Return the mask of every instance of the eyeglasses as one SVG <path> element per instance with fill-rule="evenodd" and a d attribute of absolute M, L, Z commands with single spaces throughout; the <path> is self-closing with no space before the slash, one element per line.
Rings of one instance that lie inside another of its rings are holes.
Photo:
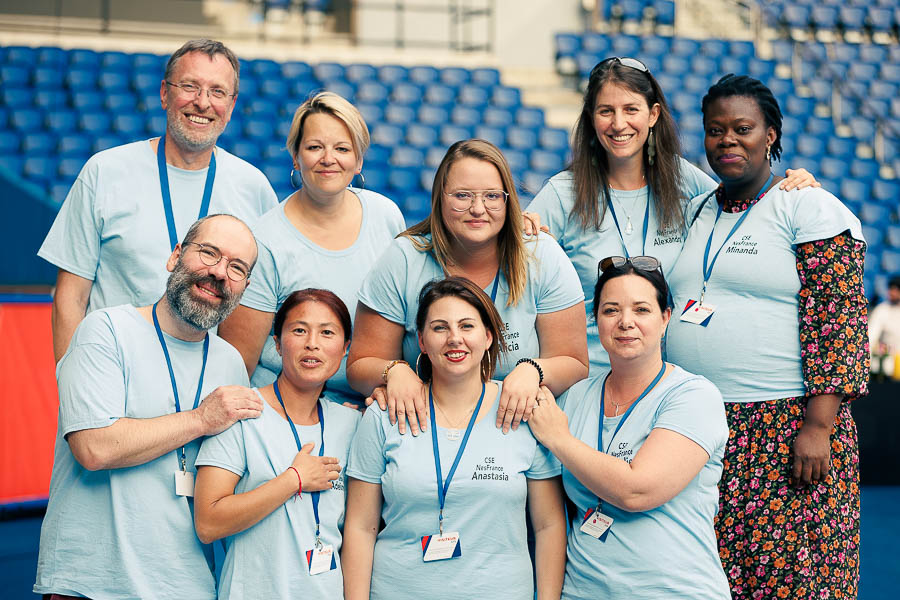
<path fill-rule="evenodd" d="M 621 268 L 629 264 L 635 269 L 649 272 L 661 270 L 661 264 L 658 259 L 652 256 L 636 256 L 628 258 L 621 256 L 610 256 L 599 261 L 597 273 L 598 280 L 602 273 L 614 268 Z"/>
<path fill-rule="evenodd" d="M 207 266 L 211 267 L 217 265 L 224 257 L 220 251 L 214 246 L 193 242 L 186 242 L 182 245 L 194 245 L 198 247 L 197 253 L 199 254 L 201 262 Z M 226 273 L 229 279 L 236 282 L 245 281 L 249 276 L 252 268 L 241 259 L 227 259 L 226 268 Z"/>
<path fill-rule="evenodd" d="M 453 211 L 460 212 L 464 212 L 470 209 L 474 204 L 477 198 L 481 198 L 485 209 L 489 211 L 497 211 L 501 210 L 506 202 L 509 195 L 505 190 L 485 190 L 481 191 L 463 190 L 445 194 L 450 200 L 450 207 Z"/>
<path fill-rule="evenodd" d="M 589 78 L 593 78 L 595 74 L 596 74 L 611 67 L 613 64 L 617 64 L 640 71 L 640 72 L 649 74 L 649 70 L 647 66 L 637 59 L 626 57 L 610 57 L 600 62 L 592 69 Z"/>
<path fill-rule="evenodd" d="M 207 97 L 210 101 L 219 102 L 223 102 L 236 94 L 231 94 L 226 90 L 217 87 L 209 88 L 204 88 L 192 83 L 176 83 L 166 80 L 165 83 L 178 89 L 180 95 L 187 97 L 195 97 L 205 89 Z"/>

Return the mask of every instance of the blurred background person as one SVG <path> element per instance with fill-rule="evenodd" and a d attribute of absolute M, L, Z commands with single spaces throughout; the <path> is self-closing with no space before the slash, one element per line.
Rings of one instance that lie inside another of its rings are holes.
<path fill-rule="evenodd" d="M 870 349 L 873 359 L 872 369 L 886 375 L 897 375 L 897 355 L 900 355 L 900 276 L 894 276 L 889 280 L 887 298 L 872 309 L 869 314 L 869 337 Z"/>

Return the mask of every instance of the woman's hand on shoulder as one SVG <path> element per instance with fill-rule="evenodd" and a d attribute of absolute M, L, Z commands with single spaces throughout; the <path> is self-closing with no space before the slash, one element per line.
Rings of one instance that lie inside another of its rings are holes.
<path fill-rule="evenodd" d="M 537 213 L 522 211 L 523 223 L 523 228 L 525 236 L 537 236 L 539 232 L 549 233 L 550 231 L 548 225 L 542 225 L 540 217 Z"/>
<path fill-rule="evenodd" d="M 528 423 L 532 433 L 537 438 L 539 442 L 552 451 L 551 443 L 564 439 L 570 435 L 567 414 L 558 406 L 552 393 L 546 386 L 541 386 L 537 404 L 534 408 Z"/>
<path fill-rule="evenodd" d="M 793 189 L 802 189 L 808 187 L 816 188 L 821 187 L 821 183 L 816 180 L 813 174 L 803 168 L 797 169 L 787 169 L 785 173 L 785 178 L 779 183 L 779 188 L 785 191 L 789 191 Z"/>
<path fill-rule="evenodd" d="M 400 435 L 405 434 L 408 423 L 413 435 L 417 436 L 421 431 L 426 431 L 429 417 L 427 400 L 428 388 L 411 369 L 408 365 L 399 364 L 389 370 L 387 386 L 377 386 L 370 396 L 365 399 L 366 406 L 376 402 L 382 411 L 387 410 L 391 424 L 398 424 Z"/>
<path fill-rule="evenodd" d="M 531 415 L 540 391 L 540 375 L 534 366 L 523 362 L 517 365 L 504 379 L 495 423 L 498 428 L 502 427 L 504 433 L 508 433 L 510 429 L 516 430 L 522 420 L 528 421 Z"/>

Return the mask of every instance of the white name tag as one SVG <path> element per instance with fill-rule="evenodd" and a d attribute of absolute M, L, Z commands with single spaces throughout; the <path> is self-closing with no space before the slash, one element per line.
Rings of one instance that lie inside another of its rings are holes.
<path fill-rule="evenodd" d="M 684 309 L 680 317 L 680 321 L 695 324 L 706 327 L 714 313 L 716 308 L 715 306 L 707 303 L 701 304 L 695 300 L 690 299 L 686 304 Z"/>
<path fill-rule="evenodd" d="M 444 534 L 436 534 L 427 536 L 423 536 L 421 540 L 423 553 L 423 561 L 426 562 L 442 560 L 454 558 L 461 556 L 460 536 L 458 532 L 449 532 Z"/>
<path fill-rule="evenodd" d="M 585 533 L 599 539 L 610 529 L 614 519 L 604 514 L 595 508 L 588 510 L 581 526 L 580 530 Z"/>
<path fill-rule="evenodd" d="M 310 575 L 315 575 L 332 570 L 336 569 L 336 562 L 333 545 L 324 545 L 320 548 L 315 548 L 306 551 L 306 558 L 309 568 Z"/>
<path fill-rule="evenodd" d="M 175 493 L 179 496 L 194 497 L 194 489 L 195 475 L 193 472 L 177 470 L 174 475 L 175 479 Z"/>

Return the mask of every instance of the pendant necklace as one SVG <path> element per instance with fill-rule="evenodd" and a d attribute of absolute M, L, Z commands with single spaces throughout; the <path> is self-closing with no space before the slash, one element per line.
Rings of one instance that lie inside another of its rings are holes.
<path fill-rule="evenodd" d="M 460 439 L 464 428 L 454 424 L 437 402 L 433 403 L 441 413 L 448 423 L 452 424 L 452 427 L 447 428 L 445 432 L 446 439 L 449 441 L 456 441 Z M 474 405 L 464 415 L 461 420 L 462 423 L 467 423 L 469 416 L 474 409 Z"/>
<path fill-rule="evenodd" d="M 611 186 L 609 186 L 609 189 L 615 199 L 619 204 L 622 208 L 623 212 L 625 212 L 626 219 L 626 223 L 623 232 L 627 235 L 632 235 L 634 228 L 632 224 L 632 220 L 629 212 L 625 210 L 625 207 L 623 203 L 616 193 L 615 189 Z M 646 185 L 644 176 L 642 176 L 642 184 Z M 634 206 L 632 204 L 632 209 Z"/>

